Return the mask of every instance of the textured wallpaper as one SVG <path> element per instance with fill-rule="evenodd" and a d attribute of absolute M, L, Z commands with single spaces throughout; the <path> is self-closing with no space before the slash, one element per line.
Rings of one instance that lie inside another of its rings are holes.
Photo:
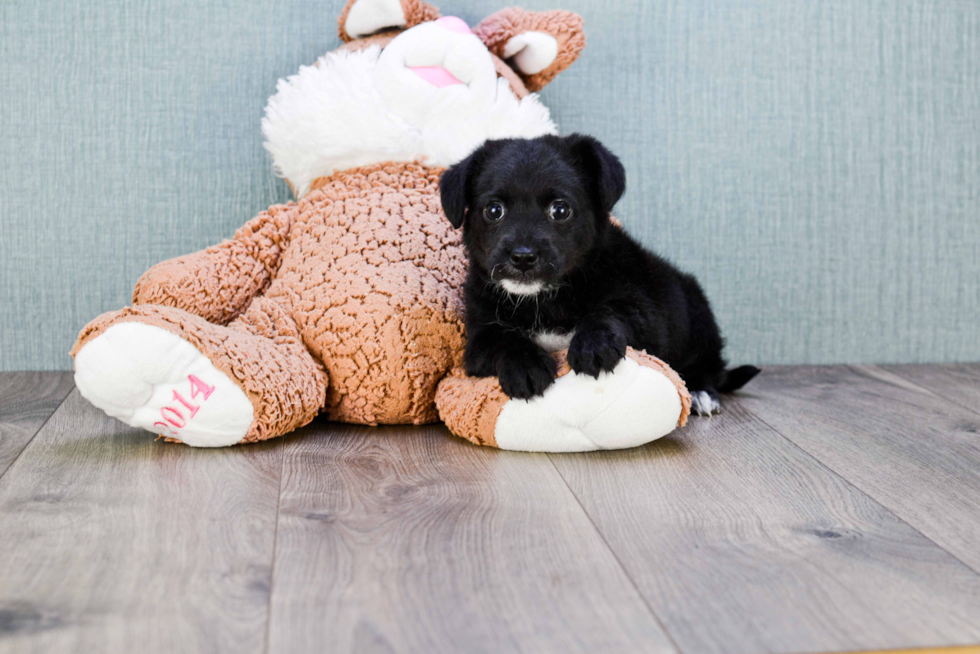
<path fill-rule="evenodd" d="M 581 59 L 542 92 L 562 130 L 594 133 L 622 157 L 630 189 L 616 210 L 630 232 L 702 280 L 728 339 L 730 359 L 739 363 L 910 362 L 980 359 L 980 3 L 975 0 L 621 0 L 606 2 L 524 1 L 526 8 L 568 7 L 584 15 L 589 41 Z M 261 144 L 260 118 L 277 80 L 337 46 L 336 17 L 342 3 L 262 0 L 109 0 L 71 3 L 46 0 L 0 1 L 0 370 L 70 368 L 69 349 L 80 327 L 101 312 L 126 305 L 139 274 L 155 262 L 218 242 L 267 205 L 289 199 L 288 187 L 274 176 Z M 507 3 L 456 0 L 436 4 L 472 24 Z"/>

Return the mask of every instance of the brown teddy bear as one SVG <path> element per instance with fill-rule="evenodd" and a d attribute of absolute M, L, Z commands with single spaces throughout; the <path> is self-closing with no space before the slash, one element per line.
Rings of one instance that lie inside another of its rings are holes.
<path fill-rule="evenodd" d="M 268 209 L 239 229 L 232 240 L 152 266 L 137 282 L 131 307 L 99 316 L 82 330 L 74 347 L 76 386 L 89 401 L 121 421 L 194 446 L 218 446 L 276 438 L 309 422 L 322 411 L 332 420 L 365 424 L 429 423 L 442 418 L 455 433 L 478 443 L 520 450 L 568 451 L 637 445 L 663 435 L 686 420 L 690 401 L 682 381 L 663 362 L 632 350 L 616 370 L 596 378 L 578 376 L 562 364 L 559 378 L 544 397 L 529 401 L 507 399 L 494 379 L 469 379 L 459 370 L 464 344 L 461 289 L 466 265 L 460 237 L 441 212 L 438 185 L 441 172 L 489 138 L 530 137 L 557 132 L 548 111 L 534 94 L 575 60 L 585 44 L 581 18 L 566 11 L 529 12 L 514 7 L 492 14 L 474 28 L 417 0 L 350 0 L 338 20 L 344 45 L 279 84 L 261 125 L 277 172 L 286 178 L 299 200 Z"/>

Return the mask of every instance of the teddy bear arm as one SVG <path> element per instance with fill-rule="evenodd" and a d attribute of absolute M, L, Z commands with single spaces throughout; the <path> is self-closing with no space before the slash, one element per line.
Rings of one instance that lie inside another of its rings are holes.
<path fill-rule="evenodd" d="M 240 228 L 232 239 L 192 254 L 171 259 L 155 265 L 141 276 L 133 291 L 133 303 L 139 305 L 159 305 L 179 308 L 218 324 L 226 324 L 238 317 L 247 307 L 251 300 L 266 289 L 277 272 L 282 254 L 288 242 L 289 229 L 298 214 L 297 204 L 291 203 L 270 208 Z"/>

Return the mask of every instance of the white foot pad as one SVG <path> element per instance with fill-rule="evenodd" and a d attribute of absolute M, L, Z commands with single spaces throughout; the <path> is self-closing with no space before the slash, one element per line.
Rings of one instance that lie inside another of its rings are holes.
<path fill-rule="evenodd" d="M 131 425 L 199 447 L 227 446 L 240 442 L 253 422 L 253 407 L 244 392 L 192 345 L 174 334 L 161 328 L 136 322 L 125 322 L 113 326 L 84 346 L 75 357 L 75 383 L 83 397 L 109 415 Z"/>
<path fill-rule="evenodd" d="M 496 445 L 502 449 L 528 451 L 573 452 L 634 447 L 662 437 L 675 429 L 682 409 L 680 397 L 674 384 L 659 370 L 640 365 L 630 358 L 624 358 L 613 371 L 600 373 L 598 379 L 572 372 L 560 377 L 542 396 L 529 400 L 510 399 L 504 406 L 497 418 L 495 433 Z"/>

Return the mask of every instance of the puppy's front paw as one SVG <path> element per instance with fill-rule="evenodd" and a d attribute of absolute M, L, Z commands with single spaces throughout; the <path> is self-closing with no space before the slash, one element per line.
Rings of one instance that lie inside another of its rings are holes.
<path fill-rule="evenodd" d="M 474 377 L 490 377 L 495 376 L 496 372 L 494 367 L 493 356 L 493 349 L 489 347 L 480 347 L 471 340 L 467 345 L 464 356 L 465 366 L 468 375 Z"/>
<path fill-rule="evenodd" d="M 542 394 L 554 381 L 557 370 L 557 365 L 553 358 L 540 347 L 534 346 L 534 349 L 508 355 L 501 361 L 498 378 L 501 388 L 510 398 L 528 399 Z"/>
<path fill-rule="evenodd" d="M 612 371 L 625 356 L 627 345 L 626 338 L 622 335 L 608 329 L 584 330 L 576 334 L 571 341 L 568 352 L 568 363 L 574 372 L 598 377 L 599 373 L 605 371 Z"/>

